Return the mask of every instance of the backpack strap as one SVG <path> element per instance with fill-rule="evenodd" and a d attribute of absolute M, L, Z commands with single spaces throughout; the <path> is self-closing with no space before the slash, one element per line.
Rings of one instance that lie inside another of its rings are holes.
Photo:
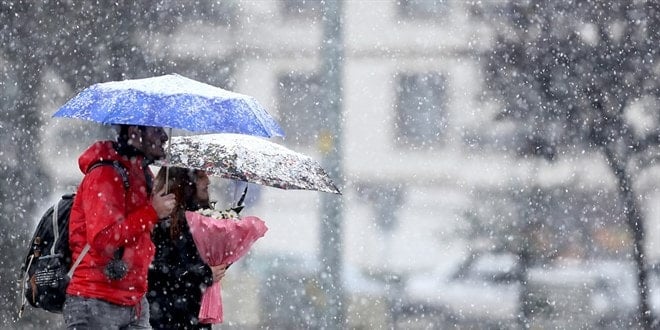
<path fill-rule="evenodd" d="M 57 244 L 55 243 L 59 241 L 59 233 L 58 214 L 59 206 L 60 202 L 58 200 L 58 202 L 54 204 L 53 209 L 52 224 L 54 239 L 54 241 L 51 247 L 51 255 L 55 255 L 55 247 Z"/>
<path fill-rule="evenodd" d="M 70 278 L 72 277 L 75 270 L 91 247 L 89 243 L 87 243 L 84 247 L 80 254 L 72 266 L 67 274 L 68 278 Z"/>
<path fill-rule="evenodd" d="M 91 165 L 87 171 L 87 173 L 91 172 L 94 169 L 100 166 L 109 165 L 113 166 L 120 175 L 122 178 L 123 184 L 126 191 L 130 188 L 128 175 L 127 170 L 119 161 L 102 160 L 98 162 Z"/>

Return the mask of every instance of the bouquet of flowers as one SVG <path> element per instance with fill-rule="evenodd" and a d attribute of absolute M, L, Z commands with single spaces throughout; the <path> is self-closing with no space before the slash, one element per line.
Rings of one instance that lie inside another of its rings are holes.
<path fill-rule="evenodd" d="M 244 256 L 255 241 L 263 236 L 267 230 L 264 221 L 254 216 L 239 217 L 238 211 L 232 209 L 221 211 L 205 209 L 194 212 L 187 211 L 185 215 L 195 243 L 202 259 L 207 264 L 213 266 L 224 264 L 229 265 Z M 222 323 L 223 319 L 221 288 L 220 282 L 216 282 L 206 288 L 202 297 L 199 319 L 200 323 Z"/>

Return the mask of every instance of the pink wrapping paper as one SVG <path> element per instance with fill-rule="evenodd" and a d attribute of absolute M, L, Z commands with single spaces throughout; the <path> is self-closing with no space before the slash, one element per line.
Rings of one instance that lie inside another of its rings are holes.
<path fill-rule="evenodd" d="M 195 212 L 186 212 L 186 218 L 196 245 L 202 259 L 207 264 L 213 266 L 233 263 L 245 255 L 255 241 L 262 237 L 268 229 L 262 220 L 254 216 L 243 217 L 239 220 L 233 219 L 218 219 L 207 217 Z M 221 289 L 220 282 L 216 282 L 207 288 L 202 296 L 199 318 L 200 323 L 214 324 L 223 322 L 223 315 Z"/>

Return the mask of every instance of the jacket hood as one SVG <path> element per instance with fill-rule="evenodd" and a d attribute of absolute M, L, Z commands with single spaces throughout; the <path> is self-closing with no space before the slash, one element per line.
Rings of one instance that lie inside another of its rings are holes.
<path fill-rule="evenodd" d="M 135 148 L 129 145 L 112 141 L 98 141 L 85 150 L 79 158 L 79 167 L 83 174 L 86 174 L 92 165 L 101 161 L 119 161 L 126 167 L 130 166 L 131 159 L 143 162 L 143 166 L 152 163 L 151 161 L 146 161 L 142 152 Z"/>
<path fill-rule="evenodd" d="M 101 161 L 119 161 L 123 162 L 122 157 L 118 152 L 116 143 L 112 141 L 100 141 L 95 143 L 85 150 L 80 156 L 78 161 L 80 169 L 84 175 L 89 170 L 90 166 Z"/>

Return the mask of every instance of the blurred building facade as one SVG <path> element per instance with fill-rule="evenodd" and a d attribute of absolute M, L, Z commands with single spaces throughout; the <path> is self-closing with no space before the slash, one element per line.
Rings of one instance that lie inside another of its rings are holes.
<path fill-rule="evenodd" d="M 477 11 L 489 9 L 459 2 L 412 1 L 345 2 L 343 16 L 344 61 L 342 91 L 343 165 L 347 261 L 374 267 L 388 261 L 388 266 L 411 270 L 435 263 L 427 258 L 412 266 L 409 256 L 419 253 L 419 248 L 408 242 L 435 242 L 424 251 L 444 250 L 457 236 L 455 230 L 466 230 L 466 217 L 475 217 L 487 225 L 509 227 L 527 213 L 513 213 L 500 204 L 509 199 L 516 205 L 532 200 L 539 213 L 545 208 L 556 209 L 568 204 L 598 203 L 602 214 L 592 215 L 577 209 L 552 221 L 579 222 L 580 217 L 603 219 L 617 218 L 616 203 L 599 203 L 612 199 L 613 179 L 599 155 L 569 155 L 552 163 L 530 157 L 516 157 L 525 146 L 516 140 L 516 128 L 495 120 L 499 105 L 484 97 L 481 69 L 482 57 L 491 45 L 488 27 L 480 21 Z M 317 159 L 322 158 L 321 141 L 326 120 L 320 105 L 323 87 L 319 72 L 322 40 L 321 5 L 316 1 L 279 1 L 271 4 L 244 2 L 236 3 L 236 21 L 225 26 L 211 27 L 207 24 L 192 26 L 154 48 L 178 64 L 173 70 L 191 73 L 200 79 L 255 96 L 279 119 L 288 136 L 277 141 Z M 305 192 L 286 192 L 265 188 L 260 191 L 260 202 L 256 207 L 278 221 L 289 222 L 312 236 L 316 235 L 318 194 Z M 315 250 L 314 240 L 304 243 L 286 242 L 286 249 Z M 396 247 L 384 257 L 380 255 L 387 246 Z M 198 62 L 216 63 L 200 70 Z"/>
<path fill-rule="evenodd" d="M 344 1 L 343 8 L 344 63 L 342 89 L 343 192 L 344 260 L 371 279 L 390 272 L 405 277 L 469 255 L 472 249 L 515 248 L 516 234 L 525 230 L 521 224 L 532 218 L 539 228 L 550 222 L 565 232 L 558 238 L 556 231 L 539 238 L 538 250 L 549 258 L 616 254 L 630 246 L 615 203 L 610 203 L 615 182 L 604 161 L 597 155 L 575 155 L 553 162 L 517 157 L 516 128 L 494 120 L 499 105 L 484 98 L 481 67 L 485 51 L 491 46 L 488 28 L 481 22 L 469 2 L 396 0 L 388 1 Z M 217 22 L 195 22 L 169 35 L 147 35 L 144 40 L 173 72 L 256 97 L 280 122 L 288 136 L 275 141 L 320 160 L 322 156 L 321 143 L 325 117 L 319 105 L 323 88 L 319 73 L 322 32 L 320 1 L 229 1 Z M 255 247 L 255 254 L 268 252 L 314 259 L 318 253 L 320 193 L 251 187 L 252 203 L 245 211 L 260 216 L 268 223 L 269 233 Z M 651 184 L 643 187 L 648 233 L 660 232 L 660 192 Z M 60 161 L 70 166 L 52 171 L 60 186 L 75 184 L 79 178 L 74 159 L 81 148 L 62 149 Z M 227 305 L 258 305 L 227 286 Z M 229 324 L 260 321 L 246 311 L 233 320 L 231 311 L 225 314 Z M 235 198 L 229 183 L 220 183 L 218 190 L 228 204 Z M 244 280 L 229 275 L 236 288 L 251 285 L 246 271 Z M 44 143 L 45 149 L 58 150 L 66 137 Z M 658 251 L 659 236 L 649 234 L 649 252 Z M 642 182 L 658 182 L 659 174 L 653 172 Z M 60 121 L 54 129 L 61 131 L 66 123 Z M 592 201 L 601 207 L 583 207 Z M 365 315 L 362 322 L 377 322 Z M 352 322 L 361 323 L 360 318 L 352 315 Z M 56 98 L 49 106 L 61 104 Z M 660 251 L 650 257 L 660 257 Z"/>

